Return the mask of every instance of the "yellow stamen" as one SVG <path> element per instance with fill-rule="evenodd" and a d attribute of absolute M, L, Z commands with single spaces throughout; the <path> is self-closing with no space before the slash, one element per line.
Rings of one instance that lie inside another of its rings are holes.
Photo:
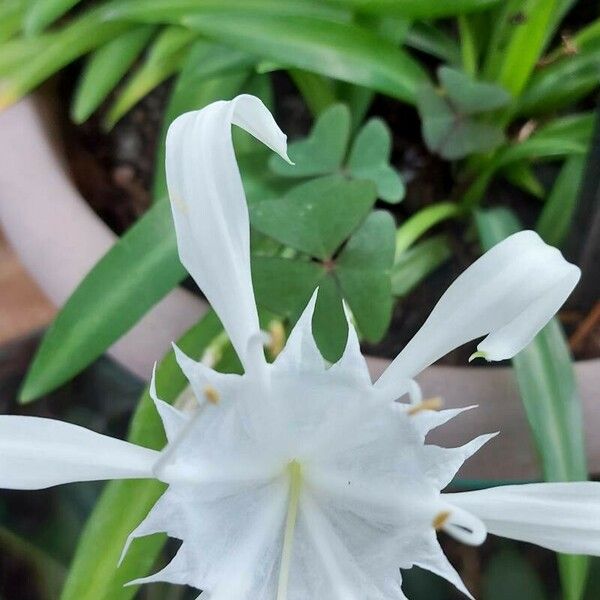
<path fill-rule="evenodd" d="M 218 391 L 214 387 L 210 386 L 206 386 L 203 391 L 207 401 L 214 405 L 218 405 L 220 398 Z"/>
<path fill-rule="evenodd" d="M 285 329 L 281 321 L 277 320 L 274 320 L 269 323 L 268 328 L 270 336 L 268 346 L 268 350 L 273 358 L 277 357 L 284 348 L 286 340 L 286 336 Z"/>
<path fill-rule="evenodd" d="M 437 531 L 441 530 L 446 524 L 451 514 L 449 511 L 442 511 L 436 515 L 432 523 L 434 529 Z"/>
<path fill-rule="evenodd" d="M 422 412 L 426 410 L 440 410 L 443 405 L 443 400 L 441 396 L 436 396 L 431 398 L 423 400 L 423 401 L 411 407 L 408 411 L 408 415 L 413 416 Z"/>

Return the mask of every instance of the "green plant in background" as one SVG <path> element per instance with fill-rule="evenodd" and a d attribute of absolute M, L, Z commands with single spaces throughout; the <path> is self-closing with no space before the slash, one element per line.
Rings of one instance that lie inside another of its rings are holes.
<path fill-rule="evenodd" d="M 485 248 L 521 226 L 505 211 L 481 211 L 489 184 L 502 177 L 541 201 L 537 229 L 546 241 L 560 246 L 566 238 L 594 122 L 591 112 L 581 112 L 578 102 L 597 90 L 600 67 L 600 21 L 594 21 L 562 43 L 554 41 L 575 0 L 324 0 L 129 0 L 77 7 L 77 0 L 6 0 L 0 7 L 0 106 L 12 103 L 71 62 L 87 55 L 72 101 L 71 117 L 81 123 L 101 107 L 105 127 L 113 127 L 133 105 L 159 84 L 174 76 L 162 131 L 180 113 L 247 90 L 272 105 L 271 70 L 286 70 L 316 119 L 309 137 L 290 144 L 293 170 L 241 136 L 236 140 L 253 226 L 253 274 L 258 302 L 287 324 L 293 324 L 313 287 L 321 285 L 314 327 L 322 352 L 331 359 L 339 355 L 346 333 L 340 300 L 346 299 L 363 339 L 376 342 L 387 331 L 394 300 L 408 293 L 453 254 L 446 237 L 429 231 L 443 221 L 473 222 Z M 87 367 L 186 275 L 178 261 L 165 195 L 163 143 L 159 144 L 153 194 L 156 203 L 115 245 L 83 281 L 47 333 L 23 389 L 22 400 L 32 401 Z M 571 361 L 558 323 L 550 324 L 515 361 L 518 381 L 546 479 L 580 479 L 586 476 L 580 417 Z M 389 163 L 391 139 L 386 123 L 376 118 L 363 122 L 376 92 L 417 108 L 424 139 L 431 151 L 452 162 L 455 186 L 447 197 L 418 210 L 396 228 L 388 212 L 373 209 L 377 199 L 389 204 L 403 200 L 403 182 Z M 129 598 L 134 591 L 115 586 L 115 565 L 108 560 L 91 567 L 94 548 L 110 539 L 115 545 L 134 518 L 118 508 L 131 503 L 139 489 L 111 483 L 100 502 L 83 538 L 63 598 Z M 565 598 L 581 598 L 586 574 L 585 559 L 560 557 Z M 161 444 L 150 433 L 152 418 L 145 399 L 136 415 L 132 436 L 138 443 Z M 536 163 L 559 160 L 561 169 L 553 187 L 547 190 L 534 171 Z M 221 334 L 217 323 L 198 324 L 201 349 Z M 87 596 L 75 582 L 82 574 L 96 572 L 94 593 Z M 138 539 L 140 556 L 156 556 L 160 543 Z M 173 402 L 183 388 L 183 380 L 167 392 Z M 174 378 L 172 358 L 166 358 L 165 373 Z M 433 73 L 423 65 L 433 59 L 439 65 Z M 422 64 L 414 50 L 430 56 Z"/>

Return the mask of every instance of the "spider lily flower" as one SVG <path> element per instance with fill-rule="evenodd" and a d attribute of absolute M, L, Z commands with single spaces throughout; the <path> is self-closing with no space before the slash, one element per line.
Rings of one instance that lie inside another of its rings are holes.
<path fill-rule="evenodd" d="M 413 377 L 448 351 L 473 339 L 486 336 L 477 348 L 489 361 L 511 357 L 521 350 L 553 315 L 577 283 L 579 271 L 532 232 L 517 233 L 490 250 L 451 285 L 423 327 L 373 385 L 351 322 L 343 358 L 329 367 L 321 357 L 312 335 L 313 296 L 273 364 L 266 362 L 250 273 L 248 210 L 231 140 L 231 124 L 239 125 L 286 159 L 286 138 L 259 99 L 246 95 L 182 115 L 172 124 L 167 139 L 167 177 L 181 260 L 218 313 L 243 364 L 244 375 L 224 375 L 174 349 L 198 401 L 194 411 L 180 411 L 158 399 L 154 378 L 150 388 L 169 440 L 163 452 L 156 452 L 57 421 L 17 416 L 0 416 L 0 487 L 30 489 L 91 479 L 154 477 L 168 484 L 168 489 L 128 540 L 161 531 L 183 542 L 169 566 L 137 582 L 163 581 L 194 586 L 214 600 L 403 599 L 400 570 L 417 565 L 446 578 L 469 597 L 469 593 L 436 541 L 440 529 L 467 544 L 482 544 L 488 532 L 566 552 L 600 554 L 600 484 L 585 482 L 511 486 L 464 493 L 443 493 L 463 463 L 495 434 L 482 435 L 456 449 L 425 444 L 426 433 L 459 415 L 464 409 L 434 411 L 422 398 Z"/>

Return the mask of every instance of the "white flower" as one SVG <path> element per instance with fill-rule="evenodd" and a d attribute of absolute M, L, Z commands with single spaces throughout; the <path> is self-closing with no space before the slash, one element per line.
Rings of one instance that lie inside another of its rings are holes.
<path fill-rule="evenodd" d="M 245 129 L 285 158 L 286 138 L 258 98 L 244 95 L 177 118 L 167 138 L 167 175 L 181 259 L 217 311 L 242 362 L 244 375 L 224 375 L 192 360 L 176 348 L 178 362 L 188 378 L 198 401 L 195 411 L 184 413 L 158 400 L 153 378 L 151 389 L 167 433 L 168 445 L 161 454 L 53 420 L 11 416 L 0 417 L 0 486 L 33 489 L 74 481 L 111 478 L 155 477 L 169 484 L 167 490 L 130 539 L 159 531 L 184 541 L 177 555 L 163 571 L 140 581 L 163 581 L 196 586 L 213 600 L 402 599 L 400 569 L 417 565 L 445 577 L 466 594 L 470 595 L 438 544 L 435 533 L 441 529 L 467 544 L 481 544 L 489 532 L 571 553 L 600 554 L 600 484 L 584 482 L 511 486 L 451 495 L 442 492 L 466 460 L 494 435 L 483 435 L 459 448 L 447 449 L 424 443 L 426 434 L 466 409 L 428 411 L 412 378 L 424 368 L 457 346 L 487 334 L 477 348 L 489 361 L 511 357 L 522 349 L 558 309 L 578 281 L 579 271 L 532 232 L 520 232 L 494 247 L 453 283 L 422 328 L 376 383 L 372 384 L 351 323 L 342 360 L 328 368 L 315 345 L 311 329 L 314 295 L 281 354 L 271 366 L 265 361 L 250 272 L 248 211 L 231 141 L 231 122 Z M 407 392 L 410 403 L 394 402 Z"/>

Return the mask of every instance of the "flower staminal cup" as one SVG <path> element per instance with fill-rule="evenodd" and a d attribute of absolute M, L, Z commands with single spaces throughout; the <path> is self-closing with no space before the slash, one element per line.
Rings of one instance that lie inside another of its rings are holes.
<path fill-rule="evenodd" d="M 373 385 L 351 322 L 343 357 L 333 366 L 326 366 L 312 337 L 313 296 L 273 365 L 266 363 L 251 279 L 248 211 L 231 139 L 231 123 L 243 127 L 285 159 L 286 139 L 263 104 L 255 97 L 245 95 L 180 116 L 171 126 L 167 140 L 167 177 L 181 261 L 206 295 L 222 321 L 245 370 L 243 375 L 223 375 L 189 358 L 175 346 L 176 357 L 198 401 L 195 410 L 183 413 L 158 399 L 153 376 L 151 392 L 166 429 L 168 444 L 161 454 L 57 421 L 27 417 L 0 416 L 0 486 L 33 489 L 74 481 L 111 478 L 155 477 L 169 484 L 167 490 L 128 540 L 160 531 L 183 541 L 178 553 L 165 569 L 138 582 L 163 581 L 194 586 L 212 600 L 403 599 L 400 570 L 417 565 L 448 579 L 469 597 L 469 593 L 438 545 L 437 532 L 442 530 L 467 544 L 481 544 L 488 532 L 534 543 L 562 552 L 600 554 L 600 484 L 584 482 L 512 486 L 458 494 L 442 493 L 465 461 L 495 435 L 486 433 L 458 448 L 443 448 L 425 443 L 426 434 L 469 408 L 438 411 L 435 401 L 423 401 L 414 378 L 421 370 L 457 346 L 486 335 L 477 350 L 490 361 L 512 357 L 528 343 L 564 302 L 579 278 L 579 271 L 532 232 L 517 233 L 490 250 L 452 284 L 422 328 Z"/>

